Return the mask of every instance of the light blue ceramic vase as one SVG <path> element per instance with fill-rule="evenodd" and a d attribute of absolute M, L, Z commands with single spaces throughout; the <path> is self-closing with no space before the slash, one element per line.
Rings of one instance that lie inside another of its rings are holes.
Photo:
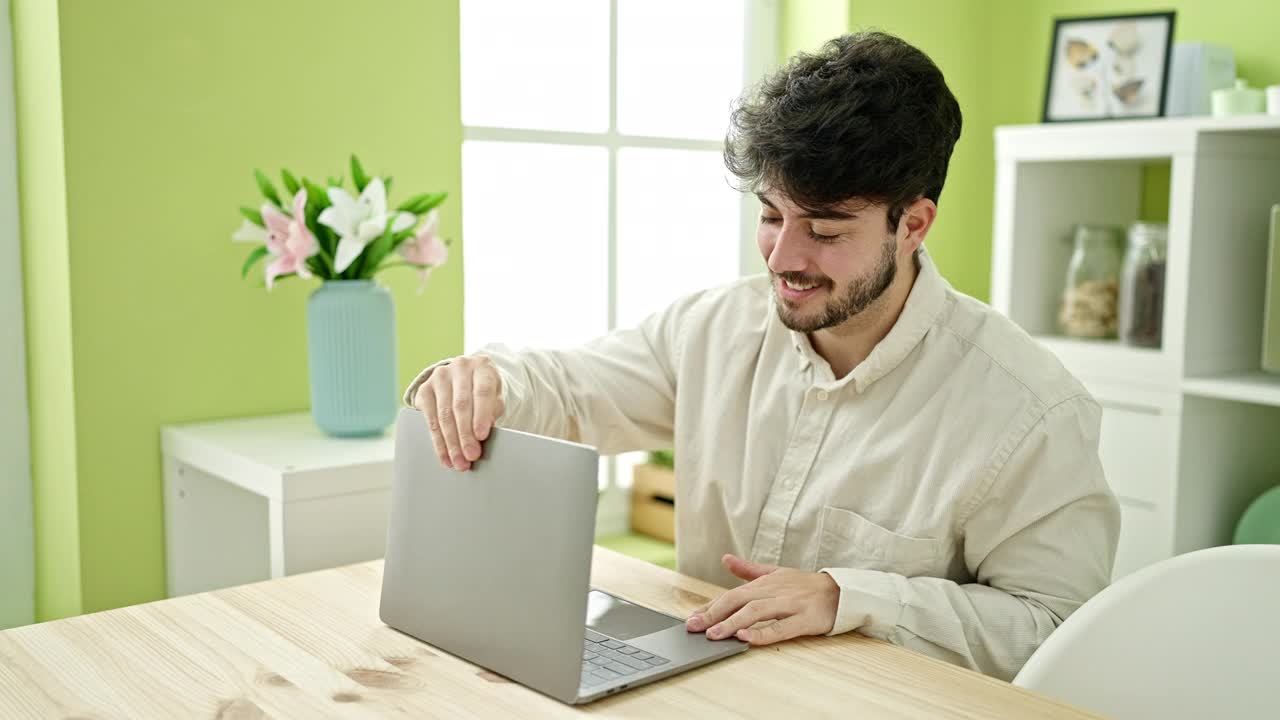
<path fill-rule="evenodd" d="M 396 343 L 393 300 L 389 291 L 372 280 L 329 280 L 310 295 L 307 305 L 307 320 L 312 418 L 319 428 L 330 435 L 342 437 L 363 437 L 380 435 L 395 418 L 397 403 Z"/>

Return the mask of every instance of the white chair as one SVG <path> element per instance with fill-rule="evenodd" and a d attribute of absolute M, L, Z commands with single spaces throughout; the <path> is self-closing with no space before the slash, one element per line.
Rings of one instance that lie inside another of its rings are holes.
<path fill-rule="evenodd" d="M 1032 656 L 1012 683 L 1117 719 L 1280 718 L 1280 545 L 1235 545 L 1192 552 L 1152 565 L 1124 578 L 1092 598 L 1063 623 Z"/>

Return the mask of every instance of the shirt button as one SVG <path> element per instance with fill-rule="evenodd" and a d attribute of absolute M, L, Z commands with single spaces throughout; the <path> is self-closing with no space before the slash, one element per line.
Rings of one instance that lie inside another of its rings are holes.
<path fill-rule="evenodd" d="M 826 401 L 828 398 L 828 391 L 820 391 L 817 396 L 820 401 Z"/>

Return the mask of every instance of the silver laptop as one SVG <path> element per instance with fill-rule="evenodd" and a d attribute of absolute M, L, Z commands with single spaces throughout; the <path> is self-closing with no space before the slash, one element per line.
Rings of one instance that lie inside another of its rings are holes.
<path fill-rule="evenodd" d="M 750 646 L 733 638 L 717 641 L 686 631 L 684 621 L 589 587 L 597 496 L 598 452 L 592 447 L 496 427 L 484 444 L 483 456 L 466 474 L 440 466 L 424 418 L 417 410 L 404 408 L 397 418 L 393 483 L 380 611 L 383 623 L 566 703 L 584 703 L 745 651 Z"/>

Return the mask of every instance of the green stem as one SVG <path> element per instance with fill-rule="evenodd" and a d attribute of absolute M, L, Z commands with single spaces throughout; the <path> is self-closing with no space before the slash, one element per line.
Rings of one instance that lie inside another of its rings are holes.
<path fill-rule="evenodd" d="M 324 260 L 327 267 L 329 276 L 333 278 L 334 272 L 334 262 L 332 257 L 329 253 L 325 251 L 324 247 L 317 243 L 319 255 Z"/>

